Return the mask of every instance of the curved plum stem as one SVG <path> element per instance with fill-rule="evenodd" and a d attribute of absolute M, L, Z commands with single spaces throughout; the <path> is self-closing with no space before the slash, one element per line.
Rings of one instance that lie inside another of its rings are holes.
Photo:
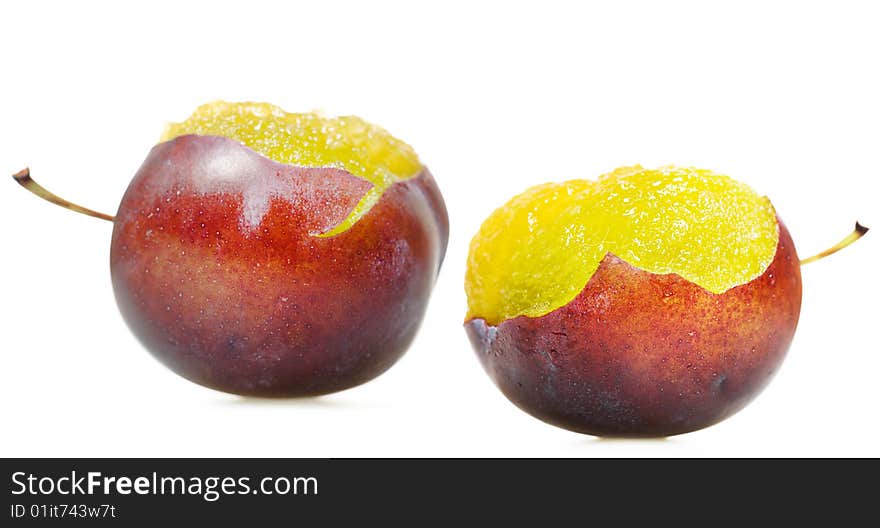
<path fill-rule="evenodd" d="M 830 255 L 850 245 L 863 236 L 869 229 L 858 222 L 856 222 L 854 231 L 847 236 L 835 245 L 816 254 L 810 257 L 799 260 L 802 266 L 821 259 Z"/>
<path fill-rule="evenodd" d="M 23 187 L 34 194 L 50 202 L 65 208 L 82 214 L 109 221 L 113 221 L 115 217 L 80 206 L 62 198 L 49 191 L 40 185 L 31 178 L 29 168 L 25 168 L 12 176 Z"/>

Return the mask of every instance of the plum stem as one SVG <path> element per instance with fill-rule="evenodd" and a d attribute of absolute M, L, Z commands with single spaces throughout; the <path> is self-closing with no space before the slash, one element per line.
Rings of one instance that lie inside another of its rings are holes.
<path fill-rule="evenodd" d="M 34 194 L 50 202 L 65 208 L 82 214 L 113 222 L 115 217 L 80 206 L 62 198 L 49 191 L 40 185 L 31 178 L 29 168 L 26 168 L 13 175 L 13 178 L 23 187 Z"/>
<path fill-rule="evenodd" d="M 800 260 L 800 265 L 804 265 L 819 260 L 832 254 L 850 245 L 863 236 L 869 229 L 858 222 L 856 222 L 854 230 L 847 236 L 835 245 L 816 254 L 810 257 Z"/>

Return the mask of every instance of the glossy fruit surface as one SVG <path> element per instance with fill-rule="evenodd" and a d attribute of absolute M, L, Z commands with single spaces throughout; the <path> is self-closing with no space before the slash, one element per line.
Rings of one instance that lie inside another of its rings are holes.
<path fill-rule="evenodd" d="M 716 423 L 745 406 L 767 383 L 780 366 L 795 331 L 800 308 L 801 286 L 799 262 L 791 238 L 768 201 L 735 180 L 706 171 L 669 167 L 653 171 L 636 167 L 621 169 L 592 182 L 578 181 L 537 187 L 511 200 L 489 218 L 472 243 L 466 284 L 470 309 L 465 327 L 482 365 L 505 395 L 523 410 L 552 424 L 587 434 L 625 436 L 662 436 L 688 432 Z"/>
<path fill-rule="evenodd" d="M 115 218 L 111 249 L 111 271 L 116 300 L 129 327 L 157 358 L 187 379 L 219 390 L 246 395 L 295 396 L 327 393 L 358 385 L 384 372 L 404 353 L 419 326 L 446 247 L 448 222 L 442 198 L 432 177 L 406 145 L 357 118 L 328 119 L 308 114 L 289 114 L 269 105 L 217 103 L 200 108 L 187 122 L 169 127 L 163 142 L 155 146 L 127 189 Z"/>

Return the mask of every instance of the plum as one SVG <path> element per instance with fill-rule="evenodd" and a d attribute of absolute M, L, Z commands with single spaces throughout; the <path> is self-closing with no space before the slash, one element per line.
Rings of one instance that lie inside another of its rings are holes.
<path fill-rule="evenodd" d="M 469 310 L 464 326 L 481 363 L 501 391 L 518 407 L 546 422 L 578 432 L 602 436 L 670 436 L 710 426 L 740 410 L 764 388 L 781 365 L 796 329 L 801 303 L 800 264 L 791 237 L 768 200 L 732 178 L 704 170 L 675 167 L 647 170 L 637 166 L 621 168 L 594 181 L 578 180 L 535 187 L 510 200 L 487 219 L 471 243 L 466 281 Z M 855 240 L 867 230 L 858 224 L 855 233 L 831 251 Z"/>
<path fill-rule="evenodd" d="M 171 125 L 131 181 L 114 218 L 79 207 L 79 211 L 114 220 L 109 266 L 119 311 L 134 334 L 156 358 L 183 377 L 212 389 L 243 395 L 279 397 L 319 395 L 355 386 L 379 376 L 402 356 L 417 332 L 444 255 L 448 237 L 448 217 L 442 196 L 430 172 L 420 162 L 411 148 L 379 128 L 355 117 L 327 118 L 314 114 L 291 114 L 266 103 L 214 103 L 202 106 L 185 122 Z M 24 172 L 18 180 L 50 201 L 77 208 L 37 186 Z"/>

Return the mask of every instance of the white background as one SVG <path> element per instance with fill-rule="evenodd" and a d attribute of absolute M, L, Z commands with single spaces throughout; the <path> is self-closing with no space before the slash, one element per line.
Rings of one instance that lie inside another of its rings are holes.
<path fill-rule="evenodd" d="M 116 309 L 107 269 L 111 224 L 53 207 L 20 189 L 11 178 L 0 180 L 2 320 L 0 380 L 0 456 L 856 456 L 880 456 L 880 348 L 877 343 L 880 176 L 880 12 L 873 2 L 498 2 L 316 2 L 300 6 L 252 1 L 231 3 L 4 2 L 0 12 L 0 173 L 31 166 L 35 179 L 65 198 L 113 214 L 128 182 L 168 121 L 184 119 L 196 105 L 215 99 L 271 101 L 289 110 L 361 115 L 413 145 L 438 180 L 450 211 L 452 229 L 447 259 L 418 338 L 406 356 L 386 374 L 362 387 L 318 399 L 267 401 L 225 395 L 185 382 L 152 359 L 128 331 Z M 482 371 L 461 328 L 466 304 L 462 286 L 467 243 L 490 211 L 530 185 L 553 180 L 595 177 L 621 165 L 696 165 L 732 175 L 772 198 L 804 257 L 840 240 L 858 219 L 879 229 L 837 256 L 805 267 L 802 318 L 787 361 L 769 388 L 741 413 L 710 429 L 665 440 L 602 440 L 547 426 L 510 405 Z"/>

